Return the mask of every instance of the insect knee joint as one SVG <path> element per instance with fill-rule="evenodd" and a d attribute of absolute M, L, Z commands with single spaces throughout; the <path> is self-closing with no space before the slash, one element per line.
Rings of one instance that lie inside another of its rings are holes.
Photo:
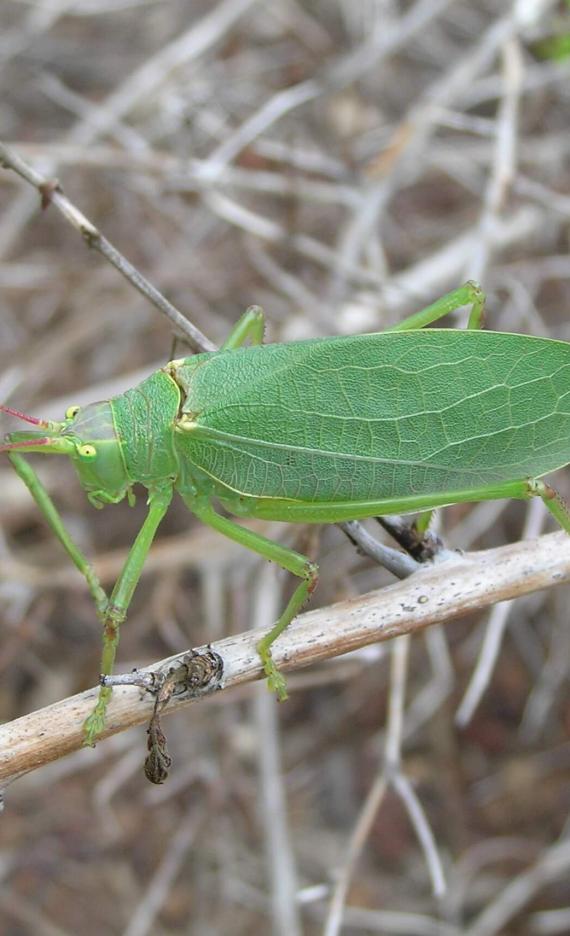
<path fill-rule="evenodd" d="M 319 572 L 319 566 L 315 563 L 311 561 L 307 561 L 304 570 L 304 574 L 307 580 L 309 588 L 309 595 L 313 592 L 318 582 Z"/>
<path fill-rule="evenodd" d="M 537 496 L 548 499 L 553 499 L 556 495 L 553 489 L 542 481 L 535 479 L 529 479 L 527 482 L 527 489 L 529 496 Z"/>
<path fill-rule="evenodd" d="M 125 621 L 127 614 L 125 609 L 110 602 L 106 609 L 105 617 L 106 619 L 105 625 L 107 629 L 114 630 L 118 629 L 118 626 Z"/>

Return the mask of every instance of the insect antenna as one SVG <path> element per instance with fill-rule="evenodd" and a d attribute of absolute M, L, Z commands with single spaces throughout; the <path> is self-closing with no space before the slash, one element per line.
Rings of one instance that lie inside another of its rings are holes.
<path fill-rule="evenodd" d="M 46 420 L 31 416 L 9 407 L 0 404 L 0 411 L 29 423 L 35 425 L 45 428 L 49 427 L 50 423 Z"/>

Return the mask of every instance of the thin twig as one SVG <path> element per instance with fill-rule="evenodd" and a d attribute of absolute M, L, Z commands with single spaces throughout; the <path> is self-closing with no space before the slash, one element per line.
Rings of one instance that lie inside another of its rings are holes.
<path fill-rule="evenodd" d="M 428 656 L 432 669 L 432 675 L 427 685 L 417 691 L 407 708 L 404 732 L 406 740 L 410 739 L 420 727 L 430 720 L 451 692 L 454 684 L 454 670 L 445 629 L 436 625 L 425 632 L 425 640 Z"/>
<path fill-rule="evenodd" d="M 563 600 L 560 604 L 560 616 L 554 619 L 546 658 L 527 700 L 520 725 L 520 737 L 528 744 L 536 743 L 542 732 L 548 729 L 556 709 L 557 701 L 564 699 L 564 685 L 568 678 L 568 661 L 570 657 L 570 632 L 567 625 L 567 603 Z"/>
<path fill-rule="evenodd" d="M 170 320 L 177 334 L 184 337 L 196 351 L 214 351 L 217 347 L 211 342 L 140 273 L 100 232 L 66 196 L 57 180 L 49 179 L 36 171 L 5 145 L 0 142 L 0 165 L 15 172 L 37 190 L 41 197 L 44 208 L 52 203 L 73 227 L 79 232 L 88 246 L 96 250 L 124 276 L 127 280 Z"/>
<path fill-rule="evenodd" d="M 365 799 L 356 824 L 347 847 L 347 857 L 333 894 L 322 936 L 337 936 L 342 924 L 344 908 L 349 885 L 356 862 L 386 793 L 388 785 L 388 781 L 385 771 L 380 771 L 377 776 Z"/>
<path fill-rule="evenodd" d="M 392 645 L 391 662 L 391 673 L 388 718 L 383 764 L 376 777 L 366 797 L 351 835 L 346 851 L 346 856 L 334 890 L 322 936 L 338 936 L 342 925 L 346 900 L 351 880 L 358 860 L 369 834 L 376 816 L 381 806 L 393 774 L 398 768 L 400 757 L 405 690 L 409 649 L 409 635 L 396 639 Z"/>
<path fill-rule="evenodd" d="M 446 885 L 442 862 L 437 849 L 435 837 L 419 800 L 413 789 L 409 780 L 401 770 L 395 773 L 392 781 L 395 789 L 403 802 L 422 847 L 432 882 L 432 889 L 434 896 L 440 898 L 445 894 Z"/>
<path fill-rule="evenodd" d="M 159 88 L 180 68 L 195 60 L 221 41 L 242 16 L 258 4 L 260 0 L 223 0 L 200 19 L 194 20 L 187 30 L 163 47 L 140 67 L 132 71 L 125 80 L 102 102 L 98 119 L 80 122 L 68 135 L 69 142 L 87 146 L 97 138 L 109 132 L 139 104 L 158 92 Z"/>
<path fill-rule="evenodd" d="M 144 895 L 123 932 L 123 936 L 144 936 L 154 930 L 156 918 L 167 899 L 174 882 L 204 820 L 203 813 L 196 803 L 192 802 L 185 816 L 181 820 L 175 833 L 169 838 L 165 852 L 151 880 L 145 889 Z"/>
<path fill-rule="evenodd" d="M 222 166 L 230 162 L 247 146 L 271 126 L 295 109 L 321 96 L 324 90 L 337 91 L 364 76 L 373 66 L 377 68 L 382 61 L 412 39 L 446 8 L 453 0 L 420 0 L 413 7 L 388 34 L 381 28 L 362 46 L 352 51 L 326 71 L 320 78 L 309 79 L 276 94 L 271 98 L 240 127 L 237 131 L 215 150 L 210 159 L 212 174 L 217 174 Z"/>
<path fill-rule="evenodd" d="M 260 819 L 265 842 L 265 850 L 271 887 L 272 921 L 272 932 L 277 936 L 301 936 L 302 930 L 296 898 L 297 888 L 297 875 L 288 822 L 286 798 L 281 760 L 279 723 L 276 698 L 259 686 L 254 696 L 253 713 L 259 741 L 257 746 L 260 782 Z M 266 565 L 257 584 L 253 613 L 254 622 L 260 627 L 272 622 L 278 615 L 282 589 L 275 584 L 275 566 Z"/>
<path fill-rule="evenodd" d="M 386 545 L 375 539 L 359 521 L 345 521 L 337 524 L 354 544 L 365 554 L 371 558 L 378 564 L 385 568 L 398 578 L 403 579 L 418 569 L 420 565 L 417 561 L 407 554 Z"/>
<path fill-rule="evenodd" d="M 499 656 L 503 638 L 514 602 L 508 600 L 493 607 L 486 625 L 484 638 L 477 664 L 463 698 L 457 711 L 455 720 L 458 727 L 463 728 L 469 723 L 487 688 Z"/>
<path fill-rule="evenodd" d="M 540 890 L 557 879 L 564 881 L 570 871 L 570 840 L 566 839 L 559 842 L 542 852 L 535 864 L 511 880 L 500 892 L 496 899 L 488 904 L 472 924 L 465 929 L 465 936 L 493 936 L 504 931 L 505 926 L 529 903 Z"/>
<path fill-rule="evenodd" d="M 389 704 L 383 764 L 364 802 L 347 848 L 347 856 L 333 894 L 323 936 L 336 936 L 340 933 L 344 915 L 346 898 L 355 867 L 387 790 L 390 784 L 401 799 L 422 846 L 432 881 L 434 896 L 441 897 L 445 892 L 445 880 L 441 861 L 438 854 L 435 839 L 419 800 L 401 767 L 401 750 L 403 734 L 405 692 L 407 679 L 410 643 L 410 634 L 393 641 Z"/>
<path fill-rule="evenodd" d="M 466 276 L 478 280 L 485 279 L 490 259 L 491 235 L 498 218 L 505 210 L 508 196 L 516 174 L 517 162 L 518 118 L 523 72 L 521 45 L 517 37 L 512 36 L 507 39 L 502 49 L 504 92 L 497 112 L 495 150 L 492 169 L 486 189 L 483 212 L 479 224 L 477 240 L 466 270 Z"/>
<path fill-rule="evenodd" d="M 513 601 L 507 601 L 494 606 L 491 611 L 486 627 L 483 642 L 477 663 L 466 691 L 456 713 L 456 723 L 459 727 L 463 728 L 469 723 L 489 684 L 498 659 L 504 634 L 508 625 L 510 615 L 513 608 Z M 522 535 L 522 539 L 529 539 L 540 535 L 545 517 L 544 512 L 536 502 L 531 502 L 527 508 L 527 516 Z"/>

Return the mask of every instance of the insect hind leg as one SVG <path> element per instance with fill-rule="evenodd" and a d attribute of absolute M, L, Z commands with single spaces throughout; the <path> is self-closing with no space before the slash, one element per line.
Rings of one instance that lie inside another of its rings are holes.
<path fill-rule="evenodd" d="M 318 566 L 305 556 L 279 544 L 217 513 L 208 500 L 194 499 L 190 496 L 183 494 L 183 498 L 187 506 L 201 521 L 229 538 L 284 568 L 303 580 L 295 590 L 285 609 L 271 629 L 256 645 L 268 683 L 268 688 L 276 693 L 281 702 L 287 698 L 286 680 L 273 660 L 271 648 L 274 643 L 301 609 L 315 588 L 318 580 Z"/>
<path fill-rule="evenodd" d="M 276 693 L 280 702 L 287 699 L 286 680 L 272 659 L 271 646 L 295 617 L 308 599 L 316 587 L 318 580 L 318 566 L 306 558 L 300 570 L 305 579 L 296 589 L 282 614 L 267 635 L 257 642 L 256 648 L 261 660 L 266 677 L 268 689 Z"/>

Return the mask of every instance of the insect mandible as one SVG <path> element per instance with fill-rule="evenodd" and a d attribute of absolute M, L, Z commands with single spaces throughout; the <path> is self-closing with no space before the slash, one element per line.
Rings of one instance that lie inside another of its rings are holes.
<path fill-rule="evenodd" d="M 514 334 L 483 331 L 484 295 L 471 281 L 383 333 L 263 345 L 264 316 L 256 306 L 243 315 L 220 350 L 172 361 L 134 388 L 109 400 L 68 409 L 62 422 L 36 419 L 5 406 L 0 409 L 36 426 L 33 430 L 11 433 L 0 448 L 7 454 L 58 539 L 86 580 L 103 626 L 102 675 L 112 673 L 120 631 L 155 533 L 176 491 L 199 520 L 302 579 L 278 620 L 256 646 L 270 687 L 282 699 L 286 698 L 286 681 L 273 662 L 270 648 L 307 600 L 317 583 L 318 569 L 308 558 L 239 524 L 233 518 L 253 518 L 302 523 L 331 523 L 386 514 L 426 511 L 454 503 L 539 496 L 564 529 L 570 534 L 570 511 L 556 492 L 539 478 L 570 463 L 570 342 Z M 148 513 L 109 598 L 104 592 L 91 565 L 73 541 L 46 490 L 23 454 L 32 452 L 64 454 L 72 460 L 89 501 L 97 507 L 134 499 L 132 487 L 138 482 L 148 489 Z M 96 707 L 84 724 L 85 742 L 92 745 L 102 730 L 112 688 L 102 685 Z M 425 327 L 465 304 L 472 306 L 466 330 Z"/>

